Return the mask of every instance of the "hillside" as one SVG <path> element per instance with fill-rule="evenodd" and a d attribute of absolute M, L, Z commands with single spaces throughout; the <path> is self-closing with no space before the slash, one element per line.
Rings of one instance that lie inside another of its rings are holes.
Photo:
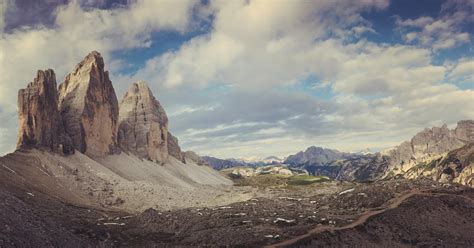
<path fill-rule="evenodd" d="M 251 197 L 244 194 L 223 194 L 233 183 L 215 171 L 193 152 L 182 152 L 177 139 L 168 130 L 168 120 L 165 110 L 154 96 L 145 82 L 132 83 L 120 103 L 117 99 L 102 57 L 99 53 L 94 51 L 87 55 L 74 69 L 56 91 L 56 78 L 53 70 L 39 71 L 33 82 L 19 92 L 19 117 L 20 127 L 16 151 L 0 159 L 2 174 L 4 183 L 29 188 L 71 203 L 92 207 L 139 212 L 149 208 L 172 209 L 194 206 L 214 206 L 242 200 Z"/>
<path fill-rule="evenodd" d="M 439 181 L 446 181 L 446 178 L 451 178 L 447 181 L 453 181 L 467 185 L 471 185 L 471 180 L 464 178 L 468 175 L 472 174 L 472 162 L 466 162 L 467 164 L 462 167 L 457 167 L 458 173 L 449 173 L 449 170 L 445 170 L 446 165 L 439 165 L 435 162 L 438 161 L 449 152 L 464 146 L 469 147 L 474 141 L 473 137 L 474 129 L 474 121 L 470 120 L 458 121 L 456 128 L 452 130 L 448 129 L 446 125 L 439 127 L 428 128 L 418 133 L 409 141 L 404 142 L 398 146 L 375 154 L 360 154 L 344 153 L 334 150 L 315 147 L 311 147 L 304 151 L 288 157 L 285 162 L 296 168 L 303 168 L 316 175 L 324 175 L 339 180 L 359 181 L 376 180 L 397 175 L 409 178 L 414 178 L 436 174 L 432 179 Z M 423 165 L 421 164 L 431 164 L 429 173 L 425 168 L 421 170 L 416 169 Z M 472 150 L 466 149 L 466 154 L 472 154 Z"/>

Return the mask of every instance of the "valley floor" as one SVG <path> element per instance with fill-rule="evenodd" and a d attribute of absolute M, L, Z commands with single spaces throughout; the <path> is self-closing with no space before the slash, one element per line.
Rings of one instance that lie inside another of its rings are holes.
<path fill-rule="evenodd" d="M 214 207 L 194 207 L 172 210 L 157 210 L 149 209 L 141 213 L 131 213 L 123 211 L 111 211 L 99 208 L 82 207 L 71 204 L 31 189 L 2 184 L 0 188 L 0 228 L 0 247 L 139 247 L 250 246 L 281 245 L 295 247 L 335 246 L 340 247 L 406 247 L 411 246 L 472 247 L 474 243 L 474 190 L 463 186 L 438 184 L 430 181 L 391 180 L 360 184 L 356 183 L 326 182 L 302 186 L 233 186 L 237 192 L 252 187 L 256 196 L 245 201 Z"/>

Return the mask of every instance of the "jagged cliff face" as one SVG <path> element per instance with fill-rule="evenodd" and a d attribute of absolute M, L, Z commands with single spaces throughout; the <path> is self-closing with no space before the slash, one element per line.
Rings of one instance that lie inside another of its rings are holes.
<path fill-rule="evenodd" d="M 470 174 L 465 171 L 472 170 L 470 166 L 459 167 L 456 173 L 449 174 L 449 180 L 446 180 L 442 172 L 444 169 L 437 165 L 442 158 L 449 152 L 470 144 L 474 142 L 474 137 L 473 133 L 474 127 L 474 121 L 470 120 L 459 121 L 457 126 L 454 130 L 450 130 L 446 125 L 439 127 L 427 128 L 417 134 L 409 141 L 404 142 L 395 148 L 385 151 L 362 163 L 345 163 L 339 175 L 340 178 L 347 178 L 353 180 L 371 180 L 398 175 L 409 178 L 429 177 L 437 181 L 452 181 L 465 184 L 466 180 L 456 179 L 461 175 Z M 429 167 L 424 165 L 430 164 Z"/>
<path fill-rule="evenodd" d="M 70 154 L 77 150 L 91 157 L 101 157 L 119 152 L 122 150 L 142 158 L 158 162 L 166 162 L 172 156 L 185 163 L 185 156 L 178 144 L 178 139 L 171 134 L 168 129 L 168 119 L 164 109 L 154 96 L 145 82 L 134 83 L 125 95 L 119 107 L 115 92 L 109 77 L 108 72 L 104 70 L 104 60 L 98 52 L 93 51 L 84 58 L 66 78 L 57 91 L 55 75 L 52 70 L 38 71 L 38 77 L 24 89 L 20 90 L 18 99 L 20 130 L 18 140 L 18 148 L 47 148 L 53 151 L 61 151 L 66 154 Z M 191 153 L 192 161 L 203 162 L 196 157 Z"/>
<path fill-rule="evenodd" d="M 93 156 L 102 156 L 114 153 L 118 151 L 117 141 L 118 119 L 119 112 L 118 103 L 114 89 L 108 75 L 108 71 L 104 71 L 104 64 L 103 59 L 99 53 L 94 51 L 87 55 L 84 60 L 77 65 L 72 73 L 69 74 L 59 88 L 59 108 L 66 132 L 68 133 L 72 140 L 75 148 L 81 152 Z"/>
<path fill-rule="evenodd" d="M 399 176 L 410 178 L 428 177 L 441 182 L 456 182 L 473 187 L 473 167 L 472 163 L 474 136 L 474 120 L 464 120 L 457 123 L 456 129 L 450 130 L 447 126 L 428 128 L 416 134 L 410 141 L 406 141 L 391 149 L 375 154 L 352 154 L 342 153 L 334 150 L 312 147 L 303 152 L 288 157 L 285 163 L 289 164 L 294 167 L 307 169 L 311 174 L 324 175 L 338 180 L 359 181 L 370 181 L 388 177 Z M 462 147 L 456 154 L 463 154 L 462 158 L 471 158 L 460 162 L 453 159 L 454 155 L 448 155 L 449 160 L 444 159 L 448 153 Z"/>
<path fill-rule="evenodd" d="M 455 136 L 460 140 L 466 143 L 468 143 L 474 141 L 474 120 L 462 120 L 464 121 L 459 121 L 455 130 L 454 131 Z"/>
<path fill-rule="evenodd" d="M 118 136 L 120 148 L 124 151 L 132 153 L 141 158 L 148 159 L 154 161 L 165 161 L 168 157 L 168 119 L 164 110 L 160 103 L 155 98 L 148 87 L 145 82 L 133 83 L 124 96 L 120 104 L 119 125 L 119 132 Z"/>
<path fill-rule="evenodd" d="M 389 174 L 391 170 L 395 173 L 402 173 L 407 171 L 420 162 L 429 160 L 437 157 L 450 151 L 461 147 L 471 142 L 474 142 L 472 132 L 474 125 L 474 121 L 460 121 L 455 129 L 453 130 L 448 129 L 446 125 L 439 127 L 427 128 L 417 134 L 408 142 L 404 142 L 399 146 L 382 154 L 388 157 L 390 161 L 390 165 L 388 169 Z"/>
<path fill-rule="evenodd" d="M 461 147 L 464 143 L 461 138 L 460 140 L 454 131 L 448 129 L 446 125 L 444 125 L 440 128 L 434 127 L 430 129 L 426 129 L 413 137 L 411 141 L 411 144 L 413 148 L 413 153 L 416 157 L 419 154 L 438 154 L 446 152 L 451 150 L 455 147 Z"/>
<path fill-rule="evenodd" d="M 176 158 L 180 161 L 184 163 L 186 163 L 184 155 L 178 143 L 178 139 L 169 132 L 168 133 L 168 149 L 169 155 L 170 155 Z"/>
<path fill-rule="evenodd" d="M 59 152 L 63 152 L 67 154 L 73 153 L 72 142 L 64 130 L 58 110 L 57 100 L 58 96 L 56 85 L 56 78 L 53 70 L 50 69 L 45 71 L 39 70 L 35 79 L 25 89 L 21 89 L 18 94 L 19 124 L 19 132 L 17 144 L 17 148 L 46 148 L 52 151 Z"/>
<path fill-rule="evenodd" d="M 439 182 L 448 183 L 453 182 L 458 183 L 472 187 L 474 187 L 474 143 L 470 143 L 460 148 L 451 151 L 445 155 L 440 156 L 436 159 L 420 162 L 405 173 L 404 177 L 413 179 L 423 177 L 427 177 Z"/>

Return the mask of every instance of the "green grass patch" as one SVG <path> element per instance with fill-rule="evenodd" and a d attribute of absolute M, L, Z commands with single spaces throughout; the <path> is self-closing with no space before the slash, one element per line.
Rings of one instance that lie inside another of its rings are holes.
<path fill-rule="evenodd" d="M 328 177 L 324 176 L 317 176 L 303 175 L 299 175 L 297 176 L 293 176 L 289 178 L 287 183 L 290 185 L 307 185 L 315 183 L 318 183 L 330 181 L 332 180 Z"/>

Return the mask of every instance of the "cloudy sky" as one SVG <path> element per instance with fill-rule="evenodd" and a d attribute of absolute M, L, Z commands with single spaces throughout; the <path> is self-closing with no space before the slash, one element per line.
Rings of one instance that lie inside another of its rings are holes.
<path fill-rule="evenodd" d="M 474 119 L 474 0 L 316 0 L 312 1 L 280 0 L 187 1 L 157 0 L 142 1 L 124 0 L 0 0 L 0 155 L 14 150 L 17 131 L 16 92 L 33 79 L 37 69 L 54 68 L 59 83 L 87 53 L 95 49 L 103 54 L 119 99 L 131 82 L 146 80 L 168 113 L 171 131 L 179 137 L 182 148 L 195 150 L 200 154 L 221 157 L 262 157 L 270 155 L 286 155 L 300 151 L 311 145 L 334 148 L 344 151 L 357 151 L 367 148 L 378 150 L 393 146 L 409 138 L 425 127 L 447 124 L 452 128 L 459 119 Z"/>

